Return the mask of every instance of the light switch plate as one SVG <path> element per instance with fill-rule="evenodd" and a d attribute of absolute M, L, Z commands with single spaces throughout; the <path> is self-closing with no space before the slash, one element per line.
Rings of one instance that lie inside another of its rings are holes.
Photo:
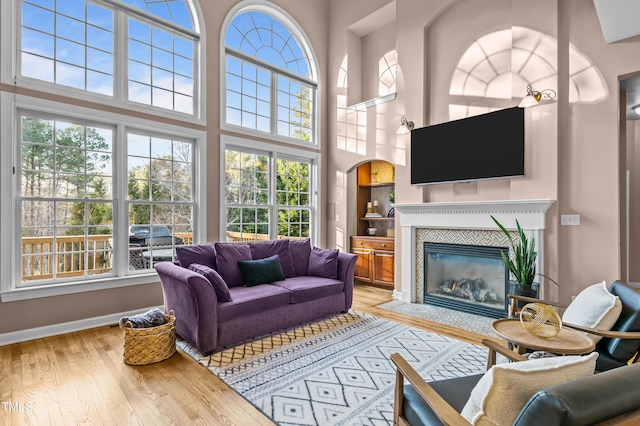
<path fill-rule="evenodd" d="M 561 215 L 561 225 L 569 225 L 573 226 L 580 225 L 580 215 L 574 214 L 572 215 Z"/>

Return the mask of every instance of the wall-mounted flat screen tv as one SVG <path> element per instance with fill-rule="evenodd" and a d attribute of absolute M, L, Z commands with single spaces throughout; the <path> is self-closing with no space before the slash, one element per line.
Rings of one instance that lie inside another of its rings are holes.
<path fill-rule="evenodd" d="M 514 107 L 484 114 L 416 129 L 411 132 L 411 185 L 417 185 L 469 181 L 524 176 L 524 108 Z"/>

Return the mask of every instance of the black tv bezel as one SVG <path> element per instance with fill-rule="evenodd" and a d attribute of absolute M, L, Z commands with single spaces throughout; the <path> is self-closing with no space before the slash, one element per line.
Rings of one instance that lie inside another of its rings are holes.
<path fill-rule="evenodd" d="M 411 154 L 410 185 L 415 186 L 422 186 L 443 184 L 462 183 L 484 181 L 504 179 L 520 178 L 526 176 L 525 131 L 525 122 L 524 109 L 519 107 L 511 107 L 459 119 L 423 127 L 412 131 L 411 148 Z M 520 110 L 522 119 L 522 135 L 521 139 L 522 147 L 522 173 L 507 174 L 507 173 L 484 177 L 475 177 L 455 179 L 445 180 L 441 179 L 437 180 L 414 182 L 414 175 L 413 171 L 414 159 L 414 145 L 413 132 L 432 127 L 446 125 L 450 125 L 462 121 L 507 111 L 508 110 Z"/>

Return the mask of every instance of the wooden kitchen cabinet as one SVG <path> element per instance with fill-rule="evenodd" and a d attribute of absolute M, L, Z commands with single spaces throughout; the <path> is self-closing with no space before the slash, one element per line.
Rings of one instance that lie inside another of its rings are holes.
<path fill-rule="evenodd" d="M 394 239 L 385 237 L 351 236 L 351 252 L 358 255 L 355 272 L 355 278 L 361 282 L 388 287 L 394 287 Z"/>

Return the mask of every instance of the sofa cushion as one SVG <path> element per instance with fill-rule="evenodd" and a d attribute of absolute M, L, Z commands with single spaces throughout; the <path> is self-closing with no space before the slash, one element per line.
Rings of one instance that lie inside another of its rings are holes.
<path fill-rule="evenodd" d="M 285 276 L 287 278 L 295 276 L 295 269 L 288 239 L 280 240 L 261 243 L 253 243 L 249 244 L 253 261 L 254 260 L 266 258 L 278 253 L 280 259 L 280 263 Z"/>
<path fill-rule="evenodd" d="M 485 373 L 473 390 L 461 413 L 463 417 L 473 424 L 512 424 L 529 399 L 539 391 L 548 387 L 593 374 L 598 354 L 594 352 L 586 356 L 570 356 L 542 358 L 526 361 L 495 365 Z"/>
<path fill-rule="evenodd" d="M 300 240 L 290 240 L 289 246 L 292 257 L 293 262 L 295 271 L 295 276 L 302 276 L 307 275 L 311 250 L 310 238 Z"/>
<path fill-rule="evenodd" d="M 610 330 L 617 320 L 622 310 L 622 304 L 619 297 L 609 292 L 605 281 L 590 286 L 582 290 L 565 310 L 562 318 L 562 322 L 578 325 L 590 328 L 595 328 L 603 330 Z M 603 337 L 590 334 L 586 334 L 596 343 L 600 341 Z"/>
<path fill-rule="evenodd" d="M 188 268 L 188 269 L 196 272 L 204 276 L 211 284 L 216 294 L 218 301 L 224 302 L 228 302 L 232 300 L 229 290 L 228 286 L 219 274 L 212 268 L 208 266 L 195 263 L 191 263 Z"/>
<path fill-rule="evenodd" d="M 217 260 L 217 271 L 227 284 L 229 288 L 240 286 L 242 286 L 242 275 L 237 261 L 248 260 L 252 259 L 249 245 L 245 244 L 219 243 L 215 243 L 215 247 Z"/>
<path fill-rule="evenodd" d="M 242 275 L 242 282 L 244 286 L 254 286 L 260 284 L 266 284 L 285 279 L 285 278 L 278 253 L 266 258 L 255 260 L 242 260 L 237 262 Z"/>
<path fill-rule="evenodd" d="M 290 297 L 289 291 L 281 287 L 267 284 L 257 285 L 258 286 L 248 287 L 240 286 L 229 289 L 233 300 L 230 302 L 220 303 L 218 309 L 218 321 L 223 322 L 240 318 L 244 316 L 261 312 L 289 305 Z M 251 328 L 251 323 L 246 325 Z"/>
<path fill-rule="evenodd" d="M 193 263 L 207 266 L 214 269 L 217 269 L 216 260 L 216 253 L 214 245 L 210 243 L 204 243 L 204 244 L 176 246 L 176 256 L 181 266 L 187 268 Z"/>
<path fill-rule="evenodd" d="M 611 293 L 619 297 L 622 303 L 622 311 L 616 323 L 611 329 L 623 332 L 640 331 L 640 293 L 635 289 L 626 284 L 621 281 L 614 281 L 609 289 Z M 601 343 L 606 344 L 607 352 L 614 358 L 625 363 L 637 352 L 640 346 L 640 340 L 636 339 L 604 339 Z"/>
<path fill-rule="evenodd" d="M 291 292 L 291 303 L 300 303 L 342 293 L 344 289 L 344 282 L 335 279 L 312 276 L 298 276 L 300 277 L 287 278 L 286 280 L 274 282 L 274 285 L 287 289 Z"/>
<path fill-rule="evenodd" d="M 313 247 L 310 254 L 307 275 L 337 279 L 338 254 L 338 249 L 322 249 L 315 247 Z"/>

